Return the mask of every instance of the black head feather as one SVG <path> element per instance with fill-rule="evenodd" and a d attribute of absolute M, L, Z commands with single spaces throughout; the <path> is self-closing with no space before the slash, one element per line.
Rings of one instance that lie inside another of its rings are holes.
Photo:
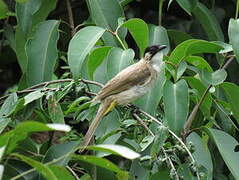
<path fill-rule="evenodd" d="M 149 53 L 153 56 L 154 55 L 161 50 L 166 48 L 168 46 L 164 45 L 152 45 L 154 46 L 150 46 L 145 49 L 145 53 L 143 54 Z"/>

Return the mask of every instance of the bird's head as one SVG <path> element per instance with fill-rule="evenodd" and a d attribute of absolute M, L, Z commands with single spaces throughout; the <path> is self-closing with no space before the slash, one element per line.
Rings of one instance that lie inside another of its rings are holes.
<path fill-rule="evenodd" d="M 152 45 L 154 46 L 150 46 L 145 49 L 144 58 L 144 60 L 148 61 L 152 61 L 153 60 L 155 56 L 162 55 L 160 56 L 162 59 L 163 55 L 163 51 L 162 50 L 168 47 L 165 45 Z"/>

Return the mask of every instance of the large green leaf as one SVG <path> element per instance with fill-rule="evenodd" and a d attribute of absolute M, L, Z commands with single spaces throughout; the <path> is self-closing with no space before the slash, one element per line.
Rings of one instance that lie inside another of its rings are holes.
<path fill-rule="evenodd" d="M 111 171 L 121 174 L 125 174 L 127 177 L 127 173 L 122 170 L 119 168 L 114 164 L 108 160 L 103 158 L 94 156 L 86 155 L 83 156 L 79 155 L 74 155 L 73 157 L 74 159 L 90 163 L 94 165 L 96 165 L 100 167 L 105 168 Z"/>
<path fill-rule="evenodd" d="M 227 76 L 227 74 L 225 70 L 224 69 L 220 69 L 214 72 L 209 72 L 206 70 L 202 70 L 201 74 L 200 72 L 200 77 L 202 80 L 203 81 L 207 83 L 208 84 L 215 86 L 220 84 L 224 82 Z"/>
<path fill-rule="evenodd" d="M 182 8 L 190 15 L 191 15 L 192 10 L 193 10 L 198 2 L 198 0 L 176 0 L 177 2 L 180 6 Z"/>
<path fill-rule="evenodd" d="M 70 180 L 75 180 L 75 177 L 70 173 L 72 172 L 70 172 L 64 167 L 52 165 L 51 165 L 46 166 L 50 169 L 57 178 L 59 180 L 59 179 Z"/>
<path fill-rule="evenodd" d="M 87 0 L 88 10 L 89 8 L 90 14 L 92 19 L 96 25 L 109 30 L 114 31 L 115 31 L 118 25 L 118 18 L 123 17 L 124 17 L 124 13 L 123 10 L 118 1 L 106 0 Z M 105 33 L 103 36 L 103 39 L 106 45 L 115 46 L 117 46 L 118 42 L 117 42 L 116 38 L 109 33 Z M 126 32 L 125 30 L 122 30 L 122 34 L 121 32 L 120 35 L 121 39 L 124 39 Z"/>
<path fill-rule="evenodd" d="M 165 112 L 165 116 L 167 124 L 171 130 L 172 130 L 179 135 L 180 135 L 180 133 L 183 129 L 184 124 L 186 121 L 189 109 L 189 97 L 188 86 L 185 80 L 181 79 L 181 80 L 177 82 L 174 85 L 171 81 L 167 81 L 165 84 L 163 92 L 164 108 Z"/>
<path fill-rule="evenodd" d="M 53 20 L 49 20 L 39 24 L 36 28 L 34 33 L 33 34 L 32 39 L 29 39 L 26 45 L 26 51 L 28 59 L 28 64 L 26 78 L 27 76 L 27 81 L 29 86 L 40 83 L 41 82 L 48 81 L 52 79 L 56 62 L 58 56 L 57 43 L 59 36 L 58 28 L 59 26 L 59 21 Z"/>
<path fill-rule="evenodd" d="M 35 13 L 34 14 L 32 18 L 32 26 L 34 26 L 38 24 L 40 22 L 44 21 L 47 17 L 51 11 L 55 9 L 57 0 L 41 0 L 41 5 L 37 12 Z"/>
<path fill-rule="evenodd" d="M 192 99 L 195 100 L 194 103 L 198 103 L 198 102 L 203 95 L 206 90 L 206 88 L 199 79 L 197 79 L 193 77 L 184 77 L 184 78 L 188 83 L 191 88 L 197 90 L 197 92 L 196 99 Z M 210 111 L 212 104 L 212 99 L 211 94 L 207 93 L 207 95 L 206 95 L 204 100 L 200 107 L 200 109 L 205 116 L 209 117 L 210 115 Z"/>
<path fill-rule="evenodd" d="M 95 44 L 101 37 L 105 31 L 105 29 L 99 27 L 93 26 L 89 26 L 87 27 L 86 27 L 77 32 L 71 40 L 69 44 L 68 53 L 68 59 L 71 71 L 73 74 L 74 79 L 78 79 L 81 76 L 82 72 L 82 67 L 86 57 Z"/>
<path fill-rule="evenodd" d="M 207 169 L 206 174 L 207 180 L 212 180 L 213 174 L 213 166 L 211 156 L 209 151 L 203 140 L 199 135 L 195 133 L 191 133 L 187 138 L 187 143 L 191 142 L 194 146 L 195 150 L 192 155 L 194 157 L 197 164 L 198 165 L 202 166 Z"/>
<path fill-rule="evenodd" d="M 16 29 L 15 40 L 16 38 L 16 52 L 18 60 L 19 65 L 20 64 L 22 72 L 25 73 L 27 70 L 27 65 L 28 63 L 26 54 L 25 49 L 25 45 L 27 41 L 28 37 L 28 35 L 31 31 L 33 26 L 42 21 L 47 17 L 50 12 L 55 6 L 56 0 L 29 0 L 29 1 L 22 3 L 16 3 L 16 13 L 17 17 L 18 25 Z"/>
<path fill-rule="evenodd" d="M 171 30 L 168 30 L 168 34 L 170 41 L 171 41 L 176 45 L 177 45 L 183 42 L 184 41 L 191 39 L 192 39 L 194 38 L 190 35 L 184 32 L 173 30 L 169 29 Z"/>
<path fill-rule="evenodd" d="M 0 19 L 3 19 L 7 17 L 7 13 L 9 12 L 8 7 L 4 1 L 2 0 L 0 0 Z"/>
<path fill-rule="evenodd" d="M 122 70 L 133 63 L 134 55 L 134 51 L 131 49 L 123 50 L 119 48 L 112 48 L 109 52 L 109 53 L 107 57 L 108 58 L 107 63 L 107 73 L 110 80 L 112 78 Z"/>
<path fill-rule="evenodd" d="M 186 61 L 191 64 L 198 68 L 199 69 L 205 69 L 210 72 L 214 71 L 213 70 L 206 60 L 203 58 L 199 56 L 189 56 L 185 58 L 185 62 Z"/>
<path fill-rule="evenodd" d="M 65 142 L 61 144 L 57 144 L 53 145 L 49 148 L 44 156 L 44 157 L 41 162 L 44 163 L 46 163 L 54 160 L 64 156 L 69 153 L 70 154 L 74 152 L 77 147 L 81 143 L 78 141 L 74 141 L 72 142 Z M 66 166 L 70 159 L 67 155 L 66 157 L 61 159 L 61 160 L 53 164 L 61 166 Z"/>
<path fill-rule="evenodd" d="M 181 61 L 187 56 L 194 54 L 207 53 L 216 53 L 220 51 L 223 47 L 215 43 L 202 40 L 195 39 L 191 39 L 186 41 L 185 41 L 180 44 L 174 49 L 169 58 L 169 62 L 170 61 L 176 64 L 177 64 Z"/>
<path fill-rule="evenodd" d="M 100 47 L 92 51 L 89 56 L 87 63 L 88 74 L 91 80 L 92 78 L 93 80 L 93 76 L 95 71 L 98 67 L 99 66 L 100 66 L 104 59 L 105 58 L 112 47 L 111 47 L 105 46 L 107 47 Z"/>
<path fill-rule="evenodd" d="M 232 44 L 233 50 L 236 56 L 238 63 L 239 61 L 239 19 L 235 20 L 236 19 L 230 19 L 229 24 L 228 32 L 230 43 Z"/>
<path fill-rule="evenodd" d="M 227 98 L 227 100 L 230 105 L 231 109 L 233 113 L 233 115 L 237 120 L 239 123 L 239 108 L 238 110 L 239 105 L 239 101 L 238 97 L 239 93 L 239 86 L 236 85 L 232 83 L 226 82 L 220 85 L 224 90 Z"/>
<path fill-rule="evenodd" d="M 101 145 L 91 146 L 87 147 L 87 149 L 89 149 L 94 150 L 107 152 L 117 155 L 124 157 L 128 159 L 135 159 L 140 157 L 140 154 L 139 154 L 128 148 L 120 145 L 103 144 L 99 144 Z"/>
<path fill-rule="evenodd" d="M 68 125 L 58 124 L 50 124 L 46 125 L 38 122 L 29 121 L 20 124 L 14 129 L 10 131 L 9 131 L 1 136 L 0 137 L 0 147 L 1 147 L 6 144 L 7 144 L 7 146 L 6 153 L 10 153 L 16 147 L 19 142 L 23 140 L 27 137 L 29 133 L 35 132 L 48 131 L 55 131 L 53 130 L 66 131 L 66 132 L 70 131 L 70 127 Z"/>
<path fill-rule="evenodd" d="M 135 41 L 140 50 L 140 54 L 142 58 L 145 49 L 148 45 L 149 37 L 149 32 L 147 24 L 141 19 L 137 18 L 133 18 L 125 22 L 120 26 L 122 27 L 126 27 L 128 29 Z"/>
<path fill-rule="evenodd" d="M 17 17 L 18 25 L 21 29 L 22 32 L 26 35 L 28 34 L 30 29 L 31 29 L 32 23 L 32 18 L 34 14 L 35 13 L 37 12 L 41 5 L 41 0 L 30 0 L 24 3 L 16 3 L 16 13 Z"/>
<path fill-rule="evenodd" d="M 35 160 L 30 158 L 23 155 L 17 154 L 18 153 L 13 153 L 12 156 L 14 156 L 20 159 L 26 163 L 33 167 L 40 173 L 48 180 L 58 180 L 58 179 L 51 170 L 50 168 L 43 164 Z"/>
<path fill-rule="evenodd" d="M 217 19 L 213 13 L 204 5 L 202 3 L 198 2 L 197 5 L 192 12 L 193 12 L 193 14 L 200 23 L 202 26 L 207 35 L 209 40 L 213 40 L 220 41 L 224 42 L 224 36 L 221 28 Z"/>
<path fill-rule="evenodd" d="M 15 35 L 16 47 L 16 53 L 18 60 L 18 62 L 20 66 L 23 73 L 25 73 L 27 70 L 27 65 L 28 63 L 26 54 L 25 50 L 25 46 L 27 39 L 27 35 L 31 28 L 32 22 L 32 17 L 35 12 L 39 9 L 41 4 L 40 0 L 35 0 L 37 1 L 31 0 L 27 1 L 29 2 L 23 3 L 16 3 L 16 13 L 18 25 L 17 26 Z"/>
<path fill-rule="evenodd" d="M 11 114 L 15 109 L 17 104 L 18 98 L 16 93 L 12 93 L 4 102 L 4 103 L 1 107 L 0 112 L 0 116 L 2 116 L 6 117 L 10 115 L 11 115 Z"/>
<path fill-rule="evenodd" d="M 211 137 L 214 141 L 222 157 L 230 171 L 234 177 L 235 179 L 239 179 L 238 163 L 239 161 L 239 152 L 237 151 L 235 151 L 235 147 L 238 146 L 239 142 L 231 136 L 228 134 L 220 130 L 209 128 L 205 128 L 206 131 Z"/>
<path fill-rule="evenodd" d="M 170 49 L 170 45 L 167 31 L 164 27 L 160 26 L 155 26 L 157 25 L 150 24 L 149 27 L 149 46 L 156 45 L 166 45 L 167 47 L 168 48 L 164 49 L 164 54 L 167 54 L 168 53 Z"/>

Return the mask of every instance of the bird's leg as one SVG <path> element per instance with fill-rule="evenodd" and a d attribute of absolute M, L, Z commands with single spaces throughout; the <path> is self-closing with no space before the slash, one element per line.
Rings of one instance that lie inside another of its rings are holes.
<path fill-rule="evenodd" d="M 139 112 L 140 107 L 139 109 L 139 107 L 135 105 L 130 103 L 131 104 L 129 104 L 126 106 L 132 109 L 132 113 L 134 113 L 138 114 Z"/>
<path fill-rule="evenodd" d="M 104 116 L 110 112 L 117 104 L 118 103 L 114 100 L 115 101 L 112 101 L 109 107 L 105 110 L 104 115 Z"/>

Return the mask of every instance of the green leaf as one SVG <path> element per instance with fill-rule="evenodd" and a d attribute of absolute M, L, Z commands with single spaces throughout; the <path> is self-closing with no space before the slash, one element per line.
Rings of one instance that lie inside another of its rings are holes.
<path fill-rule="evenodd" d="M 226 42 L 216 41 L 212 41 L 215 43 L 223 47 L 225 49 L 220 50 L 219 53 L 222 54 L 226 53 L 234 51 L 233 50 L 232 45 L 230 44 L 224 43 Z"/>
<path fill-rule="evenodd" d="M 168 53 L 170 49 L 170 45 L 167 31 L 164 27 L 160 26 L 156 26 L 156 25 L 151 24 L 147 27 L 149 27 L 149 46 L 156 45 L 166 45 L 167 47 L 167 48 L 163 50 L 165 55 L 166 54 Z"/>
<path fill-rule="evenodd" d="M 17 104 L 18 98 L 16 93 L 12 93 L 12 95 L 11 93 L 7 99 L 6 99 L 1 107 L 0 112 L 0 117 L 5 116 L 3 117 L 7 117 L 13 113 L 15 109 Z"/>
<path fill-rule="evenodd" d="M 29 33 L 32 26 L 32 18 L 34 14 L 38 11 L 41 5 L 41 0 L 28 0 L 27 2 L 23 3 L 16 3 L 16 13 L 17 17 L 18 25 L 21 29 L 21 30 L 25 36 L 26 35 Z"/>
<path fill-rule="evenodd" d="M 2 132 L 7 126 L 11 121 L 11 118 L 0 117 L 0 135 Z"/>
<path fill-rule="evenodd" d="M 179 80 L 185 71 L 186 71 L 187 67 L 187 63 L 184 61 L 182 61 L 179 65 L 177 69 L 177 76 L 176 80 Z"/>
<path fill-rule="evenodd" d="M 220 46 L 219 45 L 212 42 L 205 41 L 203 40 L 192 39 L 185 41 L 180 44 L 174 49 L 169 58 L 169 62 L 170 61 L 176 64 L 177 64 L 181 61 L 186 57 L 193 54 L 208 53 L 216 53 L 220 51 L 220 50 L 224 48 Z"/>
<path fill-rule="evenodd" d="M 203 58 L 199 56 L 189 56 L 185 58 L 185 62 L 186 61 L 199 69 L 205 69 L 210 72 L 214 71 L 213 70 L 206 60 Z"/>
<path fill-rule="evenodd" d="M 0 20 L 6 18 L 8 15 L 8 11 L 9 13 L 8 7 L 4 1 L 2 0 L 0 0 Z"/>
<path fill-rule="evenodd" d="M 165 64 L 163 63 L 161 68 L 163 69 L 158 73 L 158 77 L 155 83 L 155 84 L 148 93 L 147 93 L 142 97 L 135 102 L 135 104 L 148 113 L 154 116 L 159 103 L 163 95 L 163 87 L 166 81 L 165 70 Z"/>
<path fill-rule="evenodd" d="M 199 79 L 197 79 L 193 77 L 185 77 L 184 79 L 187 81 L 190 87 L 197 90 L 197 96 L 196 100 L 194 99 L 193 98 L 195 104 L 198 103 L 199 100 L 203 95 L 206 89 L 206 88 Z M 207 93 L 207 94 L 201 106 L 200 105 L 200 109 L 205 116 L 208 117 L 210 116 L 210 111 L 212 104 L 212 98 L 210 93 Z"/>
<path fill-rule="evenodd" d="M 0 137 L 0 148 L 8 142 L 6 153 L 7 154 L 14 150 L 18 143 L 23 140 L 27 137 L 29 133 L 35 132 L 48 131 L 55 131 L 55 130 L 68 132 L 69 130 L 70 132 L 70 128 L 68 125 L 58 124 L 48 124 L 46 125 L 41 123 L 30 121 L 22 123 L 21 123 L 14 129 L 10 131 L 9 131 L 1 136 Z"/>
<path fill-rule="evenodd" d="M 124 13 L 123 10 L 118 1 L 106 0 L 87 0 L 87 5 L 90 12 L 91 18 L 94 22 L 96 25 L 109 30 L 114 31 L 117 29 L 118 25 L 118 18 L 123 17 L 124 17 Z M 105 33 L 102 37 L 106 45 L 113 46 L 117 46 L 118 42 L 117 42 L 116 38 L 109 33 Z M 121 39 L 124 39 L 126 32 L 127 31 L 123 30 L 119 32 Z"/>
<path fill-rule="evenodd" d="M 193 14 L 200 23 L 201 24 L 209 39 L 209 40 L 220 41 L 224 42 L 224 36 L 222 30 L 218 21 L 214 14 L 203 4 L 199 2 L 198 2 L 196 7 L 194 8 L 193 13 Z"/>
<path fill-rule="evenodd" d="M 226 82 L 220 85 L 223 89 L 226 95 L 227 100 L 230 105 L 231 109 L 233 113 L 233 115 L 237 120 L 238 124 L 239 122 L 239 108 L 238 110 L 239 102 L 238 96 L 239 92 L 239 86 L 236 85 L 232 83 Z"/>
<path fill-rule="evenodd" d="M 16 157 L 20 159 L 26 163 L 33 167 L 40 173 L 48 180 L 58 180 L 58 179 L 51 170 L 50 168 L 43 164 L 37 161 L 25 156 L 15 153 L 11 154 L 11 155 Z"/>
<path fill-rule="evenodd" d="M 24 99 L 24 105 L 26 105 L 42 97 L 44 97 L 42 96 L 46 93 L 44 93 L 40 90 L 39 90 L 32 92 L 25 96 Z"/>
<path fill-rule="evenodd" d="M 41 22 L 45 20 L 51 11 L 55 9 L 57 0 L 41 0 L 41 5 L 37 12 L 35 13 L 34 14 L 32 18 L 32 26 L 34 26 Z"/>
<path fill-rule="evenodd" d="M 220 130 L 209 128 L 205 128 L 206 131 L 214 141 L 222 157 L 230 171 L 234 177 L 235 179 L 239 179 L 238 163 L 239 161 L 239 152 L 235 152 L 234 150 L 237 145 L 239 144 L 236 139 L 233 138 L 233 137 L 226 133 Z"/>
<path fill-rule="evenodd" d="M 184 124 L 186 121 L 189 109 L 189 99 L 188 86 L 185 80 L 181 79 L 181 80 L 174 84 L 170 81 L 166 81 L 163 92 L 164 108 L 165 112 L 165 116 L 167 124 L 171 130 L 180 135 L 180 133 L 183 129 Z"/>
<path fill-rule="evenodd" d="M 192 10 L 193 10 L 198 2 L 197 0 L 176 0 L 177 2 L 180 6 L 182 8 L 190 15 L 191 15 Z"/>
<path fill-rule="evenodd" d="M 176 45 L 177 45 L 187 40 L 192 39 L 194 38 L 190 35 L 184 32 L 173 30 L 168 30 L 167 33 L 168 31 L 168 35 L 170 39 L 170 41 L 171 41 Z"/>
<path fill-rule="evenodd" d="M 141 153 L 142 152 L 148 148 L 153 142 L 154 140 L 154 136 L 150 135 L 146 136 L 145 136 L 142 140 L 139 145 L 140 145 L 141 149 Z"/>
<path fill-rule="evenodd" d="M 165 142 L 168 137 L 168 128 L 167 128 L 164 126 L 159 126 L 157 129 L 154 140 L 154 142 L 151 148 L 151 155 L 153 159 L 156 159 L 157 158 L 159 153 Z"/>
<path fill-rule="evenodd" d="M 26 38 L 26 36 L 21 29 L 19 25 L 18 25 L 16 29 L 15 35 L 16 49 L 16 53 L 19 65 L 20 65 L 21 69 L 22 72 L 25 73 L 27 71 L 27 66 L 28 62 L 26 53 L 25 49 L 25 45 L 27 41 Z M 23 80 L 25 78 L 25 74 L 24 75 L 23 73 L 21 80 Z"/>
<path fill-rule="evenodd" d="M 205 82 L 208 84 L 215 86 L 220 84 L 224 82 L 226 80 L 227 74 L 225 70 L 223 69 L 219 69 L 219 70 L 214 71 L 216 72 L 209 72 L 205 70 L 202 70 L 201 74 L 200 72 L 200 78 Z"/>
<path fill-rule="evenodd" d="M 112 47 L 108 47 L 106 46 L 104 47 L 100 47 L 92 51 L 90 54 L 87 62 L 88 74 L 91 80 L 93 80 L 93 76 L 96 69 L 100 66 L 104 59 L 105 58 Z"/>
<path fill-rule="evenodd" d="M 61 107 L 59 103 L 54 96 L 51 96 L 48 100 L 48 109 L 50 117 L 53 123 L 59 123 L 63 124 L 65 123 L 64 119 L 64 115 L 62 111 Z"/>
<path fill-rule="evenodd" d="M 60 166 L 50 165 L 48 167 L 53 173 L 57 178 L 59 180 L 59 179 L 70 180 L 75 180 L 75 179 L 69 171 L 65 168 Z"/>
<path fill-rule="evenodd" d="M 206 175 L 207 179 L 208 180 L 212 180 L 213 174 L 213 165 L 210 153 L 207 147 L 206 145 L 205 147 L 205 142 L 203 142 L 203 139 L 197 134 L 193 132 L 187 138 L 187 143 L 191 142 L 192 143 L 193 143 L 195 150 L 192 154 L 196 161 L 197 165 L 200 165 L 207 169 Z"/>
<path fill-rule="evenodd" d="M 59 21 L 53 20 L 49 20 L 41 23 L 37 26 L 34 33 L 33 34 L 32 39 L 29 39 L 26 45 L 26 51 L 28 59 L 27 74 L 26 74 L 28 85 L 30 86 L 46 81 L 52 80 L 54 69 L 56 62 L 58 56 L 57 43 L 59 36 L 58 28 L 59 26 Z"/>
<path fill-rule="evenodd" d="M 44 157 L 41 162 L 43 163 L 47 163 L 66 155 L 67 154 L 69 154 L 74 153 L 75 149 L 79 146 L 80 142 L 78 141 L 73 141 L 71 142 L 65 142 L 61 144 L 57 144 L 53 145 L 49 148 L 44 156 Z M 55 163 L 53 164 L 61 166 L 66 166 L 70 159 L 70 157 L 66 156 L 67 157 L 63 158 Z"/>
<path fill-rule="evenodd" d="M 140 157 L 140 154 L 139 154 L 128 148 L 120 145 L 103 144 L 99 144 L 101 145 L 91 146 L 87 147 L 87 149 L 101 151 L 110 153 L 124 157 L 128 159 L 135 159 Z"/>
<path fill-rule="evenodd" d="M 71 40 L 69 44 L 68 53 L 68 59 L 71 71 L 73 74 L 74 79 L 78 79 L 81 76 L 82 72 L 82 67 L 86 57 L 95 44 L 101 37 L 105 31 L 105 29 L 98 27 L 93 26 L 89 26 L 87 27 L 86 27 L 77 32 Z"/>
<path fill-rule="evenodd" d="M 122 70 L 124 69 L 133 63 L 134 55 L 135 55 L 133 50 L 131 49 L 123 50 L 119 48 L 112 48 L 109 52 L 108 56 L 106 57 L 108 58 L 107 63 L 107 74 L 109 79 L 111 79 L 112 78 Z"/>
<path fill-rule="evenodd" d="M 77 109 L 79 104 L 85 101 L 89 101 L 92 100 L 88 97 L 86 96 L 82 96 L 78 98 L 69 105 L 67 111 L 65 113 L 66 115 L 72 112 L 76 111 L 76 109 Z"/>
<path fill-rule="evenodd" d="M 237 59 L 237 62 L 239 62 L 239 39 L 238 35 L 239 31 L 239 19 L 235 20 L 236 19 L 230 19 L 229 24 L 228 32 L 230 43 L 232 46 L 232 47 Z"/>
<path fill-rule="evenodd" d="M 128 174 L 119 168 L 114 164 L 108 160 L 103 158 L 94 156 L 86 155 L 83 156 L 79 155 L 76 155 L 72 156 L 74 159 L 90 163 L 91 164 L 104 168 L 109 170 L 120 174 L 126 174 L 124 175 Z"/>
<path fill-rule="evenodd" d="M 140 54 L 142 58 L 145 49 L 148 45 L 149 38 L 149 32 L 147 24 L 141 19 L 137 18 L 132 18 L 134 19 L 131 19 L 122 24 L 120 27 L 126 27 L 128 29 L 135 41 L 140 50 Z"/>

